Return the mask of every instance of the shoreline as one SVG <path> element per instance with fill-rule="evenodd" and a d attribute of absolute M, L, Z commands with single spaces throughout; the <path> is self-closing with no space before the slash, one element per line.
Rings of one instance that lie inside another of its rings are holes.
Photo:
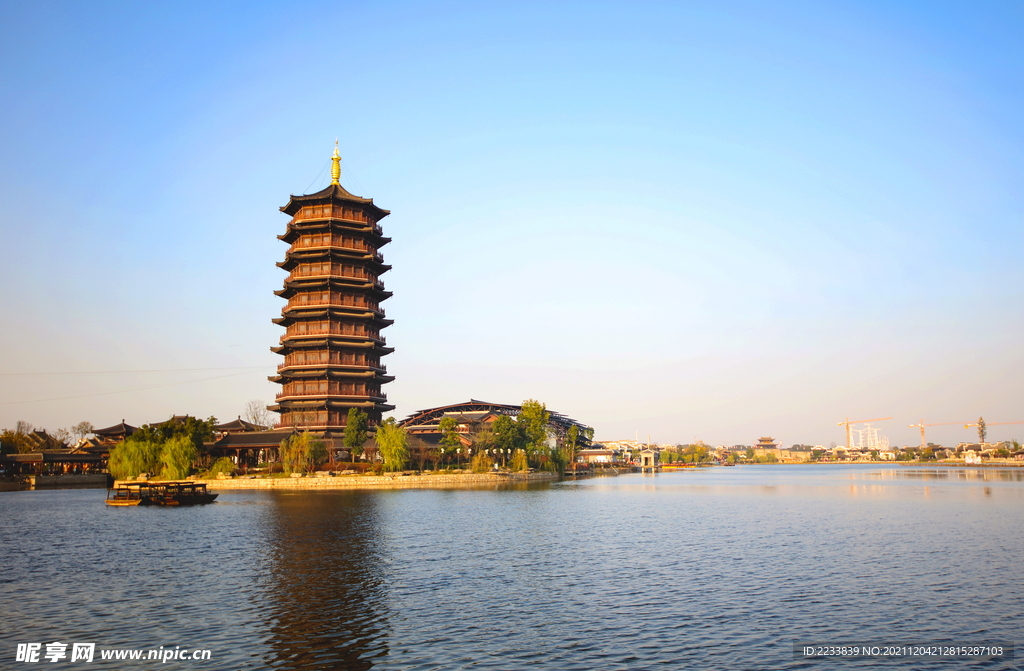
<path fill-rule="evenodd" d="M 945 461 L 866 461 L 832 462 L 790 461 L 786 462 L 762 463 L 752 462 L 735 464 L 735 466 L 786 466 L 809 465 L 836 466 L 868 465 L 932 467 L 963 468 L 1024 468 L 1024 462 L 1011 460 L 1000 462 L 987 461 L 975 464 L 973 463 Z"/>
<path fill-rule="evenodd" d="M 433 474 L 425 475 L 400 473 L 389 475 L 348 475 L 321 477 L 281 477 L 273 478 L 250 476 L 242 476 L 195 481 L 207 485 L 208 489 L 296 489 L 301 490 L 418 488 L 448 488 L 462 486 L 478 487 L 483 486 L 528 484 L 559 480 L 558 474 L 547 472 L 530 473 L 485 473 Z"/>

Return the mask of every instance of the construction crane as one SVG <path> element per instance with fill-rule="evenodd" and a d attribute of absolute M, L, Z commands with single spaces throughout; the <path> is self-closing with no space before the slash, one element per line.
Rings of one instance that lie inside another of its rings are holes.
<path fill-rule="evenodd" d="M 989 426 L 1007 425 L 1014 424 L 1024 424 L 1024 421 L 1016 421 L 1012 422 L 989 423 L 985 422 L 984 425 L 986 428 Z M 978 427 L 982 425 L 982 420 L 977 423 L 972 423 L 964 424 L 964 428 Z M 981 443 L 985 442 L 983 436 L 979 435 L 979 442 Z"/>
<path fill-rule="evenodd" d="M 848 417 L 846 421 L 837 423 L 840 426 L 845 426 L 846 434 L 846 448 L 849 450 L 851 446 L 852 439 L 851 432 L 851 424 L 888 420 L 893 418 L 891 417 L 887 417 L 885 418 L 879 418 L 864 420 L 849 421 Z"/>
<path fill-rule="evenodd" d="M 920 423 L 915 425 L 907 425 L 911 428 L 919 428 L 921 437 L 921 448 L 926 448 L 927 446 L 925 434 L 925 427 L 941 425 L 953 425 L 962 423 L 960 422 L 934 423 L 926 424 L 920 419 Z"/>

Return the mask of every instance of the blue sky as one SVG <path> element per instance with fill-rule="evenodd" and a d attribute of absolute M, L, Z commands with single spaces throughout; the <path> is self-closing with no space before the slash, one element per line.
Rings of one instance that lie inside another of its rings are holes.
<path fill-rule="evenodd" d="M 879 426 L 895 443 L 916 443 L 915 421 L 1022 421 L 1021 287 L 1024 10 L 1019 3 L 581 3 L 1 3 L 0 11 L 0 238 L 5 259 L 0 270 L 0 428 L 21 419 L 46 427 L 152 422 L 181 413 L 233 418 L 249 399 L 273 400 L 278 297 L 287 196 L 321 189 L 335 136 L 345 157 L 343 185 L 387 209 L 389 316 L 390 397 L 400 417 L 420 408 L 474 398 L 513 403 L 532 397 L 597 428 L 598 437 L 745 444 L 770 434 L 789 444 L 842 442 L 841 418 L 895 417 Z M 947 444 L 971 438 L 971 430 L 937 426 L 928 436 Z M 1024 425 L 991 428 L 993 439 L 1024 437 Z"/>

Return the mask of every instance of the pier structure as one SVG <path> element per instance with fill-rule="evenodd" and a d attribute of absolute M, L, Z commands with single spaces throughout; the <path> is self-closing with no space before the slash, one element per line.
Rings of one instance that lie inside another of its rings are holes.
<path fill-rule="evenodd" d="M 277 237 L 290 245 L 284 260 L 277 265 L 289 273 L 277 295 L 287 301 L 275 323 L 286 328 L 278 346 L 270 348 L 284 358 L 275 375 L 268 378 L 282 386 L 269 410 L 280 413 L 280 427 L 315 431 L 325 438 L 341 437 L 351 407 L 367 413 L 370 430 L 380 422 L 382 413 L 393 409 L 381 387 L 393 379 L 380 359 L 391 352 L 381 331 L 393 322 L 387 319 L 381 303 L 392 295 L 384 287 L 380 277 L 390 269 L 379 250 L 391 240 L 383 235 L 379 222 L 391 212 L 375 205 L 372 199 L 357 197 L 340 185 L 340 156 L 336 146 L 332 160 L 332 183 L 326 188 L 310 195 L 292 196 L 281 211 L 291 216 L 285 233 Z"/>

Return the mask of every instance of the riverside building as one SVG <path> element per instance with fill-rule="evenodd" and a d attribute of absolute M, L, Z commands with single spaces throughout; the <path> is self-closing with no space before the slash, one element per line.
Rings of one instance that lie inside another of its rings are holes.
<path fill-rule="evenodd" d="M 285 233 L 278 238 L 290 245 L 284 260 L 277 265 L 289 273 L 277 295 L 287 300 L 280 317 L 273 321 L 286 329 L 274 351 L 284 357 L 276 375 L 269 378 L 282 386 L 270 410 L 280 413 L 280 427 L 315 431 L 325 438 L 341 438 L 349 409 L 358 408 L 367 414 L 370 430 L 380 422 L 382 413 L 393 409 L 381 387 L 392 380 L 380 359 L 394 350 L 388 347 L 381 331 L 391 324 L 380 304 L 393 294 L 385 290 L 380 277 L 389 270 L 379 250 L 391 240 L 383 235 L 379 222 L 390 213 L 367 199 L 350 194 L 340 183 L 340 156 L 336 145 L 332 159 L 332 182 L 327 188 L 311 195 L 293 196 L 281 211 L 291 216 Z"/>

